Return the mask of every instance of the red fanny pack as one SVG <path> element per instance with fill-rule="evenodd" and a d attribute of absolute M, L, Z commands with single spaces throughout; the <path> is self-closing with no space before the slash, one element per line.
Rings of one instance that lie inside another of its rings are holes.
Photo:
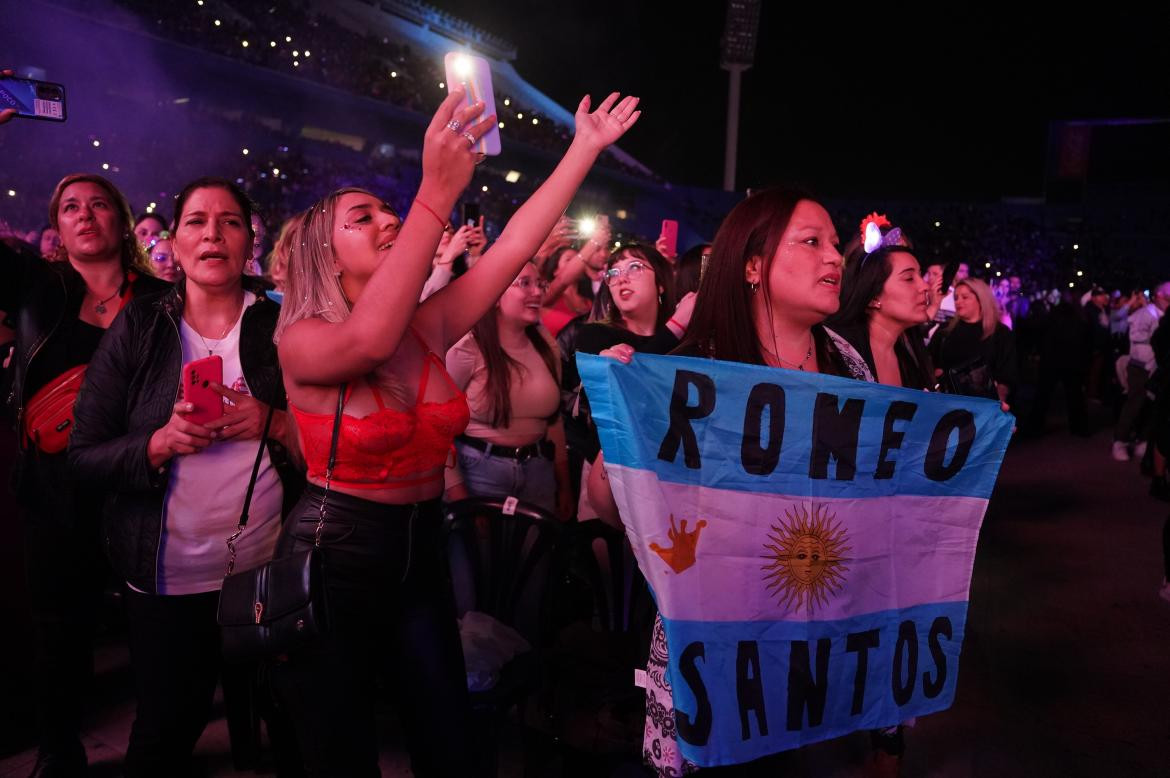
<path fill-rule="evenodd" d="M 79 365 L 58 376 L 40 389 L 29 401 L 25 410 L 25 432 L 28 442 L 46 454 L 55 454 L 64 451 L 67 446 L 74 419 L 74 405 L 84 379 L 86 365 Z"/>
<path fill-rule="evenodd" d="M 74 422 L 74 406 L 83 382 L 87 365 L 80 365 L 70 369 L 53 379 L 34 394 L 25 406 L 24 425 L 27 441 L 43 452 L 50 454 L 60 453 L 66 449 Z M 129 271 L 126 276 L 125 289 L 121 295 L 119 312 L 132 297 L 132 284 L 138 277 L 134 271 Z"/>

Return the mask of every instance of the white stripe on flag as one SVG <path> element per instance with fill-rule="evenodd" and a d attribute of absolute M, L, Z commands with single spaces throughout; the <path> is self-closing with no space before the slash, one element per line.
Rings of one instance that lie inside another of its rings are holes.
<path fill-rule="evenodd" d="M 809 498 L 731 491 L 659 481 L 654 472 L 606 464 L 606 468 L 640 566 L 655 592 L 662 616 L 676 620 L 715 621 L 823 621 L 930 603 L 966 601 L 980 526 L 988 500 L 971 497 L 898 496 L 863 499 L 816 499 L 829 528 L 839 529 L 840 560 L 819 570 L 792 556 L 799 543 L 778 553 L 768 546 L 791 536 L 792 516 L 818 516 Z M 679 529 L 685 519 L 687 535 L 694 532 L 700 520 L 706 523 L 698 535 L 694 565 L 676 573 L 651 543 L 666 551 L 686 541 L 669 537 L 672 514 Z M 823 597 L 811 606 L 781 605 L 785 593 L 802 591 Z M 802 550 L 825 552 L 825 546 L 808 541 Z M 822 570 L 832 568 L 840 579 L 835 583 Z"/>

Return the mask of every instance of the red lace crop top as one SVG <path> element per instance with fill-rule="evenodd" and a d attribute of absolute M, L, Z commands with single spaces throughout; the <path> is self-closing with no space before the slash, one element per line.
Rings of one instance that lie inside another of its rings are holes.
<path fill-rule="evenodd" d="M 451 379 L 437 355 L 428 350 L 415 405 L 411 410 L 398 410 L 385 407 L 381 393 L 375 384 L 368 383 L 379 409 L 361 419 L 342 413 L 338 446 L 332 481 L 335 485 L 361 489 L 394 489 L 441 479 L 441 474 L 410 478 L 445 464 L 455 437 L 463 432 L 470 420 L 466 398 Z M 301 446 L 310 478 L 324 481 L 328 463 L 334 415 L 304 412 L 289 403 L 296 419 Z M 423 402 L 431 370 L 435 364 L 455 394 L 451 399 L 437 402 Z M 354 388 L 352 383 L 348 388 L 343 402 L 347 402 Z"/>

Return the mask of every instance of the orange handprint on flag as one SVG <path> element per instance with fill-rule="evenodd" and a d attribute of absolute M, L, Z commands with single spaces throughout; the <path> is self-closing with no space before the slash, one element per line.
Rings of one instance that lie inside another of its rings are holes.
<path fill-rule="evenodd" d="M 696 548 L 701 531 L 708 523 L 704 520 L 698 521 L 693 532 L 687 533 L 687 520 L 682 520 L 678 526 L 675 525 L 675 518 L 672 513 L 670 517 L 671 528 L 668 532 L 668 537 L 673 545 L 669 548 L 662 548 L 656 543 L 650 543 L 649 548 L 660 556 L 676 574 L 681 573 L 695 564 L 696 558 Z"/>

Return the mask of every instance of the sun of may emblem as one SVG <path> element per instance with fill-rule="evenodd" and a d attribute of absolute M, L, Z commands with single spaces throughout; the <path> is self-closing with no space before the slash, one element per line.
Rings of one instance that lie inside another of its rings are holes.
<path fill-rule="evenodd" d="M 812 503 L 812 514 L 802 503 L 784 511 L 788 521 L 778 517 L 778 524 L 772 525 L 765 548 L 767 553 L 761 558 L 768 560 L 762 567 L 768 591 L 776 595 L 780 606 L 786 610 L 798 610 L 803 607 L 811 617 L 816 606 L 827 604 L 829 597 L 839 591 L 844 583 L 844 573 L 849 569 L 843 564 L 848 559 L 843 555 L 850 550 L 845 532 L 825 504 Z"/>

